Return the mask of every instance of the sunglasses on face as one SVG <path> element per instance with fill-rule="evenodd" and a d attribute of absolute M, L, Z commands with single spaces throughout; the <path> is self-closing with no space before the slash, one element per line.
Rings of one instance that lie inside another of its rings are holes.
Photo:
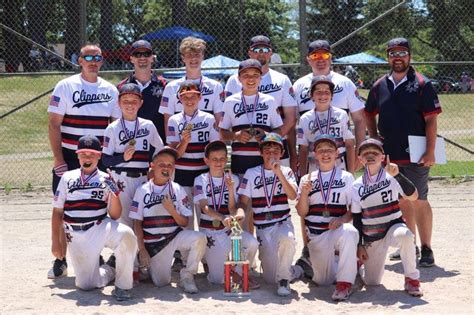
<path fill-rule="evenodd" d="M 91 62 L 93 61 L 97 62 L 101 62 L 103 60 L 103 56 L 99 55 L 85 55 L 81 57 L 87 62 Z"/>
<path fill-rule="evenodd" d="M 409 55 L 409 52 L 407 51 L 391 51 L 388 53 L 389 57 L 405 57 Z"/>
<path fill-rule="evenodd" d="M 135 52 L 131 55 L 136 58 L 145 57 L 147 58 L 151 56 L 153 54 L 149 51 L 144 51 L 146 52 Z"/>
<path fill-rule="evenodd" d="M 251 51 L 258 54 L 259 53 L 263 53 L 265 54 L 271 52 L 271 49 L 267 47 L 255 47 L 251 49 Z"/>
<path fill-rule="evenodd" d="M 327 52 L 317 52 L 309 55 L 309 59 L 312 60 L 328 60 L 332 57 L 331 53 Z"/>

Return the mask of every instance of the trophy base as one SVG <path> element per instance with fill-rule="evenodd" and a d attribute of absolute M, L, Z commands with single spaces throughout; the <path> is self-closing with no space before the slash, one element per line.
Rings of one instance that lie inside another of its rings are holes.
<path fill-rule="evenodd" d="M 233 297 L 243 297 L 250 296 L 249 287 L 249 261 L 226 261 L 224 267 L 224 296 Z M 234 282 L 234 277 L 235 267 L 241 264 L 242 270 L 242 275 L 240 281 Z"/>

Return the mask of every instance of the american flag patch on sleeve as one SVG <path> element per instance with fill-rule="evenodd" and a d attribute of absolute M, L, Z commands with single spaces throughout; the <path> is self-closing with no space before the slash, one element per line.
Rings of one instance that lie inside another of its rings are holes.
<path fill-rule="evenodd" d="M 298 132 L 298 137 L 299 139 L 303 139 L 304 137 L 304 132 L 302 128 L 298 128 L 297 134 Z"/>
<path fill-rule="evenodd" d="M 59 190 L 56 190 L 54 197 L 54 201 L 57 201 L 59 197 L 59 192 L 60 194 Z"/>
<path fill-rule="evenodd" d="M 176 135 L 174 126 L 168 126 L 168 132 L 169 136 L 174 136 Z"/>
<path fill-rule="evenodd" d="M 162 97 L 162 99 L 161 106 L 166 107 L 168 107 L 169 98 L 167 97 Z"/>
<path fill-rule="evenodd" d="M 434 103 L 435 108 L 440 108 L 441 107 L 440 103 L 438 99 L 436 99 L 435 98 Z"/>
<path fill-rule="evenodd" d="M 109 137 L 105 136 L 104 138 L 103 147 L 108 147 L 110 139 Z"/>
<path fill-rule="evenodd" d="M 132 204 L 131 209 L 129 209 L 133 212 L 138 212 L 138 203 L 137 201 L 133 201 Z"/>
<path fill-rule="evenodd" d="M 246 189 L 247 183 L 248 182 L 247 178 L 243 178 L 240 184 L 240 188 L 245 189 Z"/>
<path fill-rule="evenodd" d="M 194 188 L 194 194 L 197 195 L 201 194 L 203 193 L 202 186 L 200 185 L 196 185 Z"/>
<path fill-rule="evenodd" d="M 53 95 L 52 95 L 50 99 L 49 106 L 59 107 L 57 106 L 59 106 L 60 98 L 60 97 Z"/>

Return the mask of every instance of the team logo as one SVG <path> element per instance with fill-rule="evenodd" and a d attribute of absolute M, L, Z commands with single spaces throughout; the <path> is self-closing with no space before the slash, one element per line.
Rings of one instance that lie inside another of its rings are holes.
<path fill-rule="evenodd" d="M 372 185 L 363 185 L 358 189 L 358 193 L 361 198 L 361 201 L 364 200 L 371 195 L 386 188 L 390 186 L 390 182 L 391 183 L 389 179 L 385 179 L 385 180 L 380 181 Z"/>
<path fill-rule="evenodd" d="M 86 105 L 97 103 L 105 103 L 109 102 L 113 100 L 113 97 L 107 93 L 103 93 L 89 94 L 84 90 L 80 90 L 82 91 L 75 91 L 72 96 L 72 99 L 74 103 L 73 108 L 79 108 Z"/>
<path fill-rule="evenodd" d="M 153 96 L 158 97 L 162 96 L 163 90 L 163 88 L 159 86 L 154 86 L 153 88 L 152 86 L 151 92 Z"/>
<path fill-rule="evenodd" d="M 419 87 L 419 83 L 415 80 L 413 81 L 409 81 L 406 87 L 406 91 L 409 93 L 417 92 Z"/>
<path fill-rule="evenodd" d="M 269 106 L 265 103 L 258 103 L 255 107 L 254 104 L 248 105 L 247 105 L 245 109 L 245 105 L 241 103 L 236 103 L 233 108 L 233 111 L 235 115 L 235 118 L 239 118 L 240 116 L 245 115 L 248 113 L 256 112 L 261 111 L 265 111 L 269 109 Z"/>
<path fill-rule="evenodd" d="M 258 91 L 262 93 L 267 94 L 273 93 L 281 90 L 282 89 L 281 86 L 276 83 L 269 83 L 271 84 L 261 85 L 259 86 Z"/>

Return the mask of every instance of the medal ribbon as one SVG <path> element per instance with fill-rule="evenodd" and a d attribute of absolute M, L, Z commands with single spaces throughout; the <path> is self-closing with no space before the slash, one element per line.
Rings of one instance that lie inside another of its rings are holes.
<path fill-rule="evenodd" d="M 375 181 L 372 181 L 370 173 L 367 166 L 366 168 L 365 166 L 363 177 L 363 182 L 364 186 L 365 186 L 376 183 L 382 178 L 384 171 L 384 170 L 382 167 L 380 168 L 376 178 Z"/>
<path fill-rule="evenodd" d="M 213 209 L 217 212 L 219 212 L 220 209 L 222 204 L 225 188 L 226 187 L 225 182 L 225 174 L 223 175 L 221 183 L 221 190 L 219 198 L 219 203 L 216 203 L 216 200 L 214 192 L 214 186 L 212 177 L 209 171 L 209 180 L 211 192 L 211 198 Z"/>
<path fill-rule="evenodd" d="M 198 113 L 198 109 L 196 109 L 194 113 L 192 115 L 189 121 L 187 121 L 186 116 L 187 116 L 184 111 L 183 109 L 183 113 L 184 123 L 183 130 L 185 130 L 186 126 L 196 117 Z"/>
<path fill-rule="evenodd" d="M 154 195 L 162 195 L 165 189 L 168 187 L 170 198 L 173 198 L 174 196 L 174 192 L 172 187 L 171 182 L 172 181 L 168 180 L 164 187 L 157 193 L 155 193 L 154 189 L 154 185 L 153 180 L 150 180 L 150 190 L 153 198 Z"/>
<path fill-rule="evenodd" d="M 322 127 L 322 125 L 318 115 L 317 111 L 315 111 L 315 124 L 317 125 L 320 132 L 320 134 L 329 134 L 331 118 L 332 118 L 332 114 L 331 105 L 328 109 L 327 113 L 328 113 L 326 130 L 327 131 L 323 132 Z"/>
<path fill-rule="evenodd" d="M 122 117 L 120 120 L 121 125 L 124 132 L 127 140 L 135 139 L 139 128 L 139 125 L 138 116 L 135 121 L 135 125 L 133 134 L 127 129 L 125 123 L 125 119 Z"/>
<path fill-rule="evenodd" d="M 263 164 L 261 168 L 261 173 L 263 184 L 263 185 L 265 196 L 267 207 L 269 210 L 272 204 L 272 200 L 274 195 L 274 193 L 276 186 L 277 180 L 277 176 L 275 175 L 273 175 L 273 181 L 271 189 L 271 195 L 269 196 L 267 189 L 265 174 L 265 170 Z"/>
<path fill-rule="evenodd" d="M 81 182 L 81 186 L 85 186 L 89 181 L 89 180 L 95 176 L 98 172 L 97 167 L 94 172 L 90 174 L 86 177 L 81 168 L 81 172 L 80 177 Z"/>
<path fill-rule="evenodd" d="M 330 176 L 329 183 L 327 191 L 327 193 L 324 192 L 323 182 L 321 172 L 319 169 L 318 173 L 318 177 L 320 188 L 321 195 L 325 206 L 326 208 L 329 201 L 329 198 L 331 189 L 335 176 L 336 172 L 336 168 L 334 167 Z"/>
<path fill-rule="evenodd" d="M 259 94 L 257 91 L 257 93 L 254 100 L 254 105 L 251 112 L 252 116 L 251 115 L 250 119 L 248 114 L 249 112 L 247 109 L 247 104 L 245 98 L 245 97 L 242 93 L 241 97 L 242 103 L 247 117 L 249 121 L 249 122 L 251 129 L 253 125 L 254 115 L 255 111 L 258 104 L 259 98 Z"/>

